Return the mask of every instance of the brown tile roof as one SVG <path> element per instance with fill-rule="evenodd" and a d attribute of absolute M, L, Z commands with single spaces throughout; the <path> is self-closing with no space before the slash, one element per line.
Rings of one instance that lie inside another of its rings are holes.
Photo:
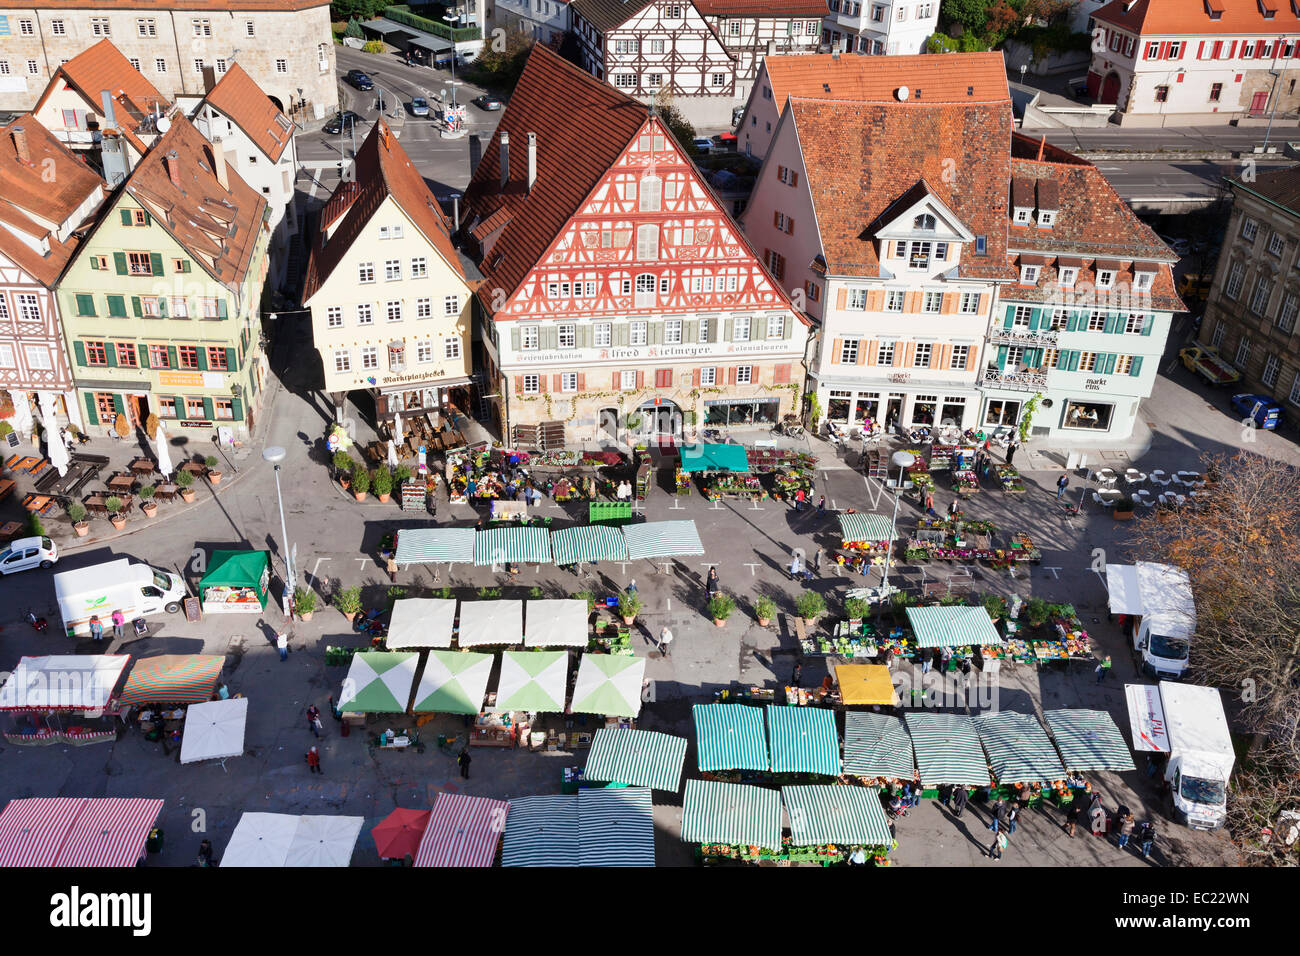
<path fill-rule="evenodd" d="M 507 209 L 511 218 L 480 267 L 485 277 L 479 295 L 485 298 L 496 287 L 511 296 L 561 230 L 647 121 L 648 107 L 584 72 L 541 45 L 534 45 L 499 125 L 466 190 L 464 221 L 473 229 L 479 222 Z M 510 185 L 504 193 L 499 188 L 500 133 L 510 135 Z M 525 189 L 528 132 L 537 133 L 537 178 L 531 193 Z"/>
<path fill-rule="evenodd" d="M 56 70 L 56 75 L 60 73 L 93 104 L 96 111 L 101 109 L 101 90 L 110 90 L 119 106 L 126 106 L 130 117 L 138 121 L 159 103 L 165 109 L 170 105 L 166 97 L 160 92 L 134 67 L 109 39 L 103 39 L 71 59 Z M 128 118 L 118 115 L 119 124 Z"/>
<path fill-rule="evenodd" d="M 361 234 L 375 211 L 390 196 L 449 264 L 464 278 L 465 272 L 450 238 L 449 225 L 432 192 L 382 118 L 375 125 L 358 151 L 354 164 L 354 179 L 339 189 L 326 205 L 316 239 L 310 253 L 303 295 L 304 304 L 314 295 Z M 327 242 L 323 242 L 327 224 L 339 222 Z"/>
<path fill-rule="evenodd" d="M 293 125 L 238 63 L 232 63 L 225 74 L 206 96 L 206 101 L 241 128 L 265 155 L 276 163 L 292 138 Z"/>
<path fill-rule="evenodd" d="M 923 180 L 931 192 L 953 212 L 973 234 L 986 236 L 987 256 L 975 257 L 970 246 L 962 256 L 961 277 L 1002 278 L 1013 276 L 1006 253 L 1009 139 L 1012 121 L 1009 101 L 971 105 L 869 104 L 795 98 L 789 106 L 802 152 L 829 274 L 880 276 L 876 245 L 868 226 Z M 899 57 L 874 57 L 864 59 L 893 60 Z"/>
<path fill-rule="evenodd" d="M 1288 0 L 1268 0 L 1265 6 L 1274 11 L 1272 19 L 1265 18 L 1258 0 L 1211 0 L 1208 6 L 1223 12 L 1219 19 L 1211 19 L 1205 0 L 1139 0 L 1126 11 L 1126 0 L 1113 0 L 1092 14 L 1096 21 L 1115 25 L 1137 35 L 1202 36 L 1220 37 L 1245 34 L 1269 39 L 1300 30 L 1300 19 Z"/>
<path fill-rule="evenodd" d="M 828 5 L 826 0 L 694 0 L 695 7 L 704 16 L 767 18 L 822 17 L 828 14 Z"/>
<path fill-rule="evenodd" d="M 30 218 L 30 213 L 61 223 L 76 211 L 95 189 L 104 185 L 99 176 L 44 128 L 32 115 L 28 114 L 0 129 L 0 219 L 30 236 L 46 236 L 51 251 L 43 256 L 5 229 L 0 229 L 0 251 L 35 279 L 48 287 L 53 287 L 79 243 L 75 235 L 60 243 L 57 235 Z M 30 162 L 19 161 L 13 133 L 20 126 L 24 132 Z"/>
<path fill-rule="evenodd" d="M 1118 291 L 1095 290 L 1092 295 L 1084 295 L 1082 290 L 1095 289 L 1096 268 L 1086 263 L 1077 274 L 1074 290 L 1067 290 L 1068 296 L 1063 299 L 1061 288 L 1057 284 L 1059 266 L 1078 266 L 1078 262 L 1070 257 L 1058 256 L 1055 265 L 1041 269 L 1038 283 L 1034 286 L 1014 284 L 1001 288 L 1000 300 L 1010 302 L 1036 302 L 1062 307 L 1082 307 L 1089 306 L 1136 311 L 1149 310 L 1176 312 L 1186 311 L 1186 307 L 1177 293 L 1171 267 L 1166 262 L 1157 265 L 1150 295 L 1140 298 L 1135 295 L 1130 298 Z M 1123 290 L 1131 286 L 1134 272 L 1133 268 L 1124 268 L 1117 271 L 1114 281 L 1114 290 Z"/>
<path fill-rule="evenodd" d="M 886 103 L 897 102 L 896 92 L 902 85 L 909 88 L 909 101 L 925 103 L 995 103 L 1010 102 L 1003 55 L 999 52 L 962 54 L 873 56 L 820 54 L 770 56 L 765 58 L 764 64 L 778 109 L 783 108 L 787 96 Z"/>
<path fill-rule="evenodd" d="M 570 9 L 579 14 L 602 33 L 616 28 L 650 5 L 653 0 L 576 0 L 571 0 Z"/>
<path fill-rule="evenodd" d="M 170 128 L 132 171 L 123 188 L 216 279 L 232 290 L 243 281 L 250 266 L 259 231 L 263 229 L 266 200 L 240 178 L 233 166 L 227 163 L 228 191 L 222 188 L 211 168 L 211 146 L 183 115 L 175 115 Z M 179 187 L 172 181 L 165 162 L 174 159 L 179 168 Z"/>
<path fill-rule="evenodd" d="M 177 11 L 290 12 L 313 9 L 328 5 L 322 0 L 133 0 L 59 0 L 41 0 L 40 8 L 76 10 L 82 9 L 128 11 L 146 10 L 163 12 L 173 10 Z"/>
<path fill-rule="evenodd" d="M 1233 187 L 1255 195 L 1281 207 L 1295 215 L 1300 215 L 1300 165 L 1295 165 L 1287 168 L 1256 172 L 1255 181 L 1248 184 L 1236 179 L 1230 181 Z"/>

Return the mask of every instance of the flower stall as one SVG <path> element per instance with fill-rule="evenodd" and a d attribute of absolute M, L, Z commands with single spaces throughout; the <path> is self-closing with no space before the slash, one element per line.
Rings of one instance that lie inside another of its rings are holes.
<path fill-rule="evenodd" d="M 1003 492 L 1010 494 L 1024 494 L 1025 486 L 1017 469 L 1010 465 L 996 465 L 996 474 Z"/>
<path fill-rule="evenodd" d="M 881 515 L 848 511 L 838 515 L 842 541 L 840 550 L 833 555 L 838 566 L 864 574 L 872 566 L 883 565 L 898 531 L 891 519 Z"/>
<path fill-rule="evenodd" d="M 980 491 L 978 476 L 973 467 L 953 467 L 952 475 L 953 488 L 959 496 L 969 496 Z"/>

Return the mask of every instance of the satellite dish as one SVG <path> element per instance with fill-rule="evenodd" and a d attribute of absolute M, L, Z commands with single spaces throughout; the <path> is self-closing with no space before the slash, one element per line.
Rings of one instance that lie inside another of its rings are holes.
<path fill-rule="evenodd" d="M 900 86 L 896 91 L 896 96 L 899 101 L 906 101 L 909 96 L 909 90 L 907 86 Z"/>
<path fill-rule="evenodd" d="M 165 133 L 170 129 L 171 125 L 170 119 L 165 116 L 160 116 L 156 123 L 156 127 L 159 133 Z"/>

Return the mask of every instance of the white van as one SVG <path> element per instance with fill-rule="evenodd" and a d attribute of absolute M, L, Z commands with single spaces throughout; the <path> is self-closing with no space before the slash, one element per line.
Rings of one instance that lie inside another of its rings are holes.
<path fill-rule="evenodd" d="M 20 538 L 12 541 L 4 551 L 0 553 L 0 572 L 5 575 L 38 567 L 45 569 L 52 567 L 58 560 L 57 547 L 48 536 Z"/>
<path fill-rule="evenodd" d="M 1129 617 L 1125 628 L 1143 673 L 1157 679 L 1177 679 L 1187 670 L 1190 646 L 1196 625 L 1195 605 L 1189 578 L 1185 571 L 1174 566 L 1139 561 L 1136 565 L 1106 564 L 1109 611 Z"/>

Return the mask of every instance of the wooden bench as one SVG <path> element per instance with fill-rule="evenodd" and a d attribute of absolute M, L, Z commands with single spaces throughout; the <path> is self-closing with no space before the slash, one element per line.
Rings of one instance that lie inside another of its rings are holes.
<path fill-rule="evenodd" d="M 15 482 L 12 479 L 4 478 L 0 480 L 0 501 L 4 500 L 7 496 L 13 492 L 15 486 Z"/>
<path fill-rule="evenodd" d="M 798 616 L 794 616 L 789 619 L 793 621 L 796 639 L 800 642 L 800 647 L 802 651 L 803 642 L 807 639 L 807 632 L 804 618 Z"/>
<path fill-rule="evenodd" d="M 43 460 L 32 456 L 18 457 L 20 456 L 12 456 L 6 463 L 9 468 L 13 470 L 26 472 L 35 467 Z"/>
<path fill-rule="evenodd" d="M 9 521 L 0 526 L 0 540 L 11 540 L 21 533 L 24 527 L 23 523 L 14 521 Z"/>
<path fill-rule="evenodd" d="M 23 501 L 23 505 L 26 510 L 43 515 L 48 514 L 52 509 L 54 505 L 54 499 L 49 496 L 32 493 L 27 495 Z"/>

